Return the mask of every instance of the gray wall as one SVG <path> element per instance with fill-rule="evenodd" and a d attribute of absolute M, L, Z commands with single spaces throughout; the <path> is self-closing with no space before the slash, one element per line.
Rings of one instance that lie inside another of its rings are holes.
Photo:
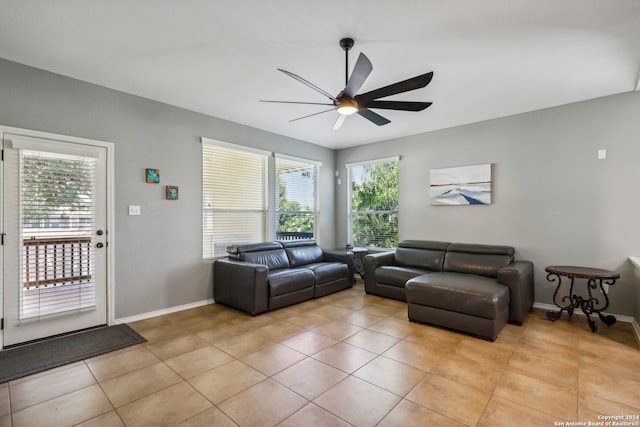
<path fill-rule="evenodd" d="M 518 258 L 533 260 L 536 270 L 536 302 L 551 303 L 553 287 L 545 281 L 544 266 L 552 264 L 576 264 L 615 269 L 623 276 L 611 290 L 611 312 L 640 317 L 640 297 L 628 256 L 640 256 L 640 229 L 637 224 L 640 201 L 634 191 L 639 179 L 640 93 L 631 93 L 334 152 L 317 146 L 5 61 L 0 59 L 0 125 L 4 125 L 114 142 L 115 146 L 116 319 L 212 298 L 212 265 L 201 262 L 200 161 L 200 136 L 321 161 L 320 229 L 336 231 L 319 235 L 322 245 L 329 248 L 347 241 L 345 163 L 400 155 L 400 239 L 411 238 L 514 245 Z M 428 205 L 429 169 L 482 163 L 494 163 L 494 205 L 487 206 L 442 207 Z M 160 187 L 142 182 L 146 166 L 161 169 Z M 163 201 L 162 192 L 166 184 L 180 186 L 179 202 Z M 141 205 L 142 217 L 127 216 L 127 205 Z M 595 157 L 599 148 L 608 149 L 608 160 L 598 161 Z M 332 171 L 338 169 L 343 185 L 337 185 Z"/>
<path fill-rule="evenodd" d="M 622 276 L 609 293 L 611 299 L 610 312 L 640 317 L 640 294 L 628 256 L 640 256 L 640 229 L 638 225 L 640 168 L 640 92 L 615 96 L 373 144 L 337 151 L 336 162 L 342 181 L 336 192 L 336 242 L 347 241 L 345 163 L 400 155 L 399 172 L 399 203 L 400 239 L 418 239 L 512 245 L 517 249 L 517 258 L 533 261 L 535 269 L 535 302 L 551 304 L 554 287 L 546 281 L 545 266 L 564 264 L 589 266 L 617 270 Z M 430 169 L 484 163 L 494 164 L 494 204 L 487 206 L 430 206 L 428 198 Z M 597 150 L 607 149 L 607 160 L 597 160 Z M 428 110 L 424 113 L 424 121 L 429 119 Z"/>
<path fill-rule="evenodd" d="M 212 265 L 201 261 L 201 146 L 199 142 L 201 136 L 324 162 L 320 177 L 320 230 L 334 230 L 334 151 L 321 147 L 101 87 L 0 59 L 0 125 L 9 126 L 113 142 L 115 146 L 115 234 L 115 310 L 116 319 L 205 300 L 212 297 Z M 144 168 L 159 168 L 161 172 L 161 185 L 145 184 Z M 171 202 L 163 199 L 164 185 L 178 185 L 180 190 L 179 201 Z M 332 232 L 320 235 L 320 243 L 326 247 L 334 247 L 334 236 Z M 141 205 L 142 216 L 128 216 L 128 205 Z"/>

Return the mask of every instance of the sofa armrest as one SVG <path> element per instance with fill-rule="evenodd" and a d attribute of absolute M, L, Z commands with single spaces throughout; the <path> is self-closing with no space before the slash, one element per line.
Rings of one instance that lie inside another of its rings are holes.
<path fill-rule="evenodd" d="M 221 303 L 239 309 L 254 315 L 268 311 L 268 288 L 267 281 L 268 267 L 265 265 L 251 263 L 225 258 L 214 261 L 214 302 Z"/>
<path fill-rule="evenodd" d="M 347 264 L 349 271 L 349 277 L 353 279 L 355 274 L 354 258 L 353 253 L 341 250 L 323 250 L 324 261 L 329 262 L 339 262 Z"/>
<path fill-rule="evenodd" d="M 375 270 L 380 266 L 389 265 L 394 265 L 395 251 L 390 251 L 386 252 L 383 252 L 365 255 L 365 266 L 364 264 L 365 271 L 364 275 L 365 287 L 366 292 L 375 294 L 376 280 Z"/>
<path fill-rule="evenodd" d="M 518 324 L 522 324 L 533 305 L 534 289 L 534 279 L 533 264 L 528 261 L 514 261 L 514 262 L 498 270 L 497 278 L 498 282 L 509 287 L 510 293 L 509 316 L 509 322 Z"/>

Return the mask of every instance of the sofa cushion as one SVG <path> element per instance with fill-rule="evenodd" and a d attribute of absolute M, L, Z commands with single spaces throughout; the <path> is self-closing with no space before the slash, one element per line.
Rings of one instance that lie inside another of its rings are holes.
<path fill-rule="evenodd" d="M 270 269 L 280 269 L 289 267 L 289 261 L 284 249 L 276 249 L 274 250 L 269 250 L 254 252 L 244 252 L 239 254 L 239 259 L 246 262 L 265 265 Z"/>
<path fill-rule="evenodd" d="M 498 270 L 510 264 L 514 258 L 515 249 L 508 246 L 455 243 L 450 245 L 447 251 L 444 262 L 443 271 L 473 274 L 496 278 Z"/>
<path fill-rule="evenodd" d="M 270 271 L 267 276 L 271 297 L 285 294 L 314 286 L 315 282 L 315 277 L 313 272 L 308 269 L 287 269 L 274 270 Z"/>
<path fill-rule="evenodd" d="M 497 283 L 495 279 L 468 274 L 449 272 L 436 272 L 414 278 L 408 281 L 406 287 L 407 301 L 411 304 L 417 304 L 489 319 L 498 319 L 509 303 L 509 287 Z"/>
<path fill-rule="evenodd" d="M 441 271 L 446 249 L 450 244 L 447 242 L 412 240 L 404 240 L 399 243 L 394 255 L 394 264 L 398 266 L 412 267 L 435 271 Z"/>
<path fill-rule="evenodd" d="M 316 284 L 322 284 L 349 277 L 349 269 L 347 264 L 331 262 L 324 262 L 320 263 L 314 263 L 305 265 L 298 268 L 310 269 L 315 275 Z"/>
<path fill-rule="evenodd" d="M 320 262 L 324 260 L 322 248 L 316 245 L 310 245 L 306 246 L 288 247 L 285 250 L 287 254 L 291 267 L 296 267 L 308 264 Z"/>
<path fill-rule="evenodd" d="M 416 249 L 410 249 L 398 247 L 395 252 L 394 261 L 397 266 L 401 266 L 419 268 L 435 271 L 441 271 L 445 252 L 443 251 Z"/>
<path fill-rule="evenodd" d="M 426 270 L 408 267 L 388 266 L 380 266 L 375 271 L 376 281 L 381 284 L 402 287 L 404 287 L 407 281 L 412 278 L 428 273 L 428 271 Z"/>

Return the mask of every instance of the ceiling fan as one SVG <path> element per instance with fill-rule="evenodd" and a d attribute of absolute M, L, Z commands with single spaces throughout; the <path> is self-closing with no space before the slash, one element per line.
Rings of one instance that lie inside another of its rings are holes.
<path fill-rule="evenodd" d="M 354 40 L 350 38 L 344 38 L 340 40 L 340 45 L 345 52 L 345 88 L 338 95 L 334 96 L 294 73 L 281 69 L 279 71 L 313 89 L 328 98 L 330 103 L 288 101 L 274 101 L 262 100 L 261 102 L 320 105 L 332 106 L 333 108 L 290 120 L 290 122 L 302 119 L 335 110 L 338 114 L 338 118 L 333 127 L 334 131 L 339 129 L 347 117 L 356 113 L 378 126 L 387 125 L 391 121 L 371 110 L 372 109 L 381 109 L 411 111 L 421 111 L 430 106 L 431 102 L 380 100 L 379 99 L 425 87 L 432 80 L 433 72 L 427 73 L 364 93 L 357 94 L 361 87 L 373 69 L 371 62 L 364 54 L 360 53 L 352 73 L 349 78 L 348 52 L 354 46 Z"/>

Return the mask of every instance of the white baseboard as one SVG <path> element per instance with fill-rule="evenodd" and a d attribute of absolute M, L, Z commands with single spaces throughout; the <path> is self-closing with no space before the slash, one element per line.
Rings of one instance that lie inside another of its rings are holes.
<path fill-rule="evenodd" d="M 613 313 L 603 312 L 604 314 L 616 316 L 617 321 L 628 323 L 631 323 L 634 331 L 635 337 L 640 346 L 640 326 L 635 318 L 631 316 L 614 314 Z M 558 311 L 559 307 L 553 304 L 549 304 L 541 303 L 534 302 L 533 307 L 545 310 Z M 584 313 L 580 310 L 575 310 L 574 313 L 580 315 L 584 316 Z"/>
<path fill-rule="evenodd" d="M 173 313 L 202 306 L 211 304 L 215 303 L 213 299 L 208 299 L 202 301 L 171 307 L 166 309 L 158 310 L 137 315 L 125 317 L 123 318 L 115 319 L 114 323 L 117 324 L 129 323 L 154 317 Z"/>

